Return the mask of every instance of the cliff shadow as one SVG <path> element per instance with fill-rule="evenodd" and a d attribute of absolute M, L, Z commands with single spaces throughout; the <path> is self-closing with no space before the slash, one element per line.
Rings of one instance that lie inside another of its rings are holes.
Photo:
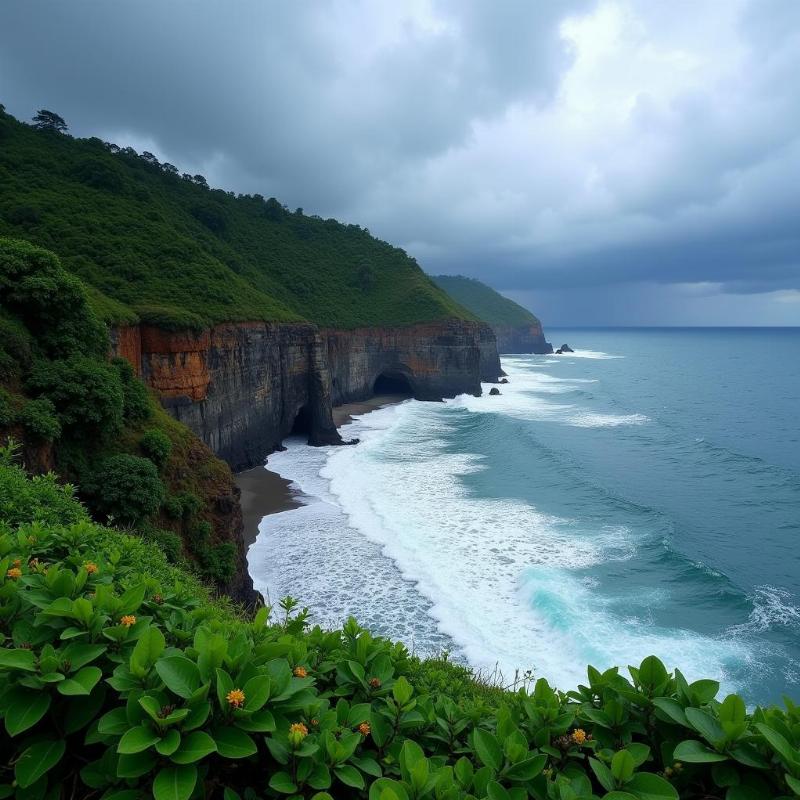
<path fill-rule="evenodd" d="M 289 435 L 310 435 L 312 432 L 312 417 L 310 409 L 308 405 L 303 405 L 298 411 L 296 415 Z"/>

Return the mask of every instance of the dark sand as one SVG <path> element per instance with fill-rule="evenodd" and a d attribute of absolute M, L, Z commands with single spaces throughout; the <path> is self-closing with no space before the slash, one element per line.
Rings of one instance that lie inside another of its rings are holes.
<path fill-rule="evenodd" d="M 267 515 L 293 509 L 301 505 L 300 497 L 301 493 L 292 489 L 289 481 L 262 466 L 258 466 L 235 475 L 235 481 L 241 492 L 241 503 L 243 519 L 243 536 L 246 549 L 255 541 L 261 520 Z M 401 395 L 380 395 L 361 402 L 344 404 L 333 409 L 334 424 L 340 428 L 352 422 L 353 416 L 364 414 L 384 406 L 405 400 L 408 397 Z M 345 441 L 347 436 L 343 434 Z"/>

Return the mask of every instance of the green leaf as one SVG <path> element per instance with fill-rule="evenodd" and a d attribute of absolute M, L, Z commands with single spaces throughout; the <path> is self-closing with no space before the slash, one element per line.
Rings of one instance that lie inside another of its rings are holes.
<path fill-rule="evenodd" d="M 73 642 L 68 645 L 61 655 L 61 662 L 69 662 L 70 672 L 75 672 L 93 661 L 108 650 L 106 645 L 99 645 L 79 643 Z"/>
<path fill-rule="evenodd" d="M 673 756 L 675 760 L 684 761 L 688 763 L 703 763 L 720 762 L 728 760 L 728 757 L 709 748 L 701 742 L 696 740 L 684 740 L 675 747 Z"/>
<path fill-rule="evenodd" d="M 99 667 L 93 666 L 88 666 L 83 668 L 72 676 L 61 682 L 57 685 L 57 689 L 60 694 L 67 696 L 89 695 L 102 676 L 102 671 Z"/>
<path fill-rule="evenodd" d="M 395 683 L 392 689 L 392 693 L 395 700 L 400 706 L 406 705 L 410 700 L 413 695 L 413 689 L 410 684 L 404 676 L 401 676 Z"/>
<path fill-rule="evenodd" d="M 668 678 L 668 673 L 662 662 L 656 656 L 648 656 L 642 662 L 639 668 L 639 680 L 642 685 L 649 688 L 655 688 L 666 682 Z"/>
<path fill-rule="evenodd" d="M 156 751 L 161 755 L 166 756 L 171 756 L 177 749 L 180 745 L 181 741 L 181 736 L 177 729 L 172 728 L 166 732 L 160 741 L 156 742 L 155 747 Z M 180 763 L 189 763 L 187 762 L 177 762 Z"/>
<path fill-rule="evenodd" d="M 615 788 L 615 784 L 614 779 L 608 767 L 597 759 L 590 757 L 589 760 L 590 765 L 595 775 L 602 786 L 609 792 L 613 791 Z"/>
<path fill-rule="evenodd" d="M 32 650 L 24 649 L 14 649 L 0 648 L 0 669 L 28 671 L 32 672 L 36 671 L 35 657 Z"/>
<path fill-rule="evenodd" d="M 687 719 L 683 708 L 678 702 L 671 698 L 666 698 L 658 697 L 653 699 L 653 703 L 656 708 L 668 717 L 671 721 L 688 728 L 691 727 Z"/>
<path fill-rule="evenodd" d="M 275 791 L 284 794 L 291 794 L 297 791 L 297 786 L 292 780 L 290 775 L 285 772 L 276 772 L 271 778 L 268 785 Z"/>
<path fill-rule="evenodd" d="M 759 731 L 767 740 L 772 747 L 787 764 L 793 765 L 795 760 L 795 752 L 793 748 L 781 734 L 763 723 L 757 723 L 756 726 Z"/>
<path fill-rule="evenodd" d="M 217 728 L 213 733 L 213 737 L 215 741 L 219 755 L 226 758 L 236 759 L 249 757 L 257 752 L 257 746 L 251 737 L 246 733 L 233 726 Z"/>
<path fill-rule="evenodd" d="M 370 757 L 355 757 L 355 756 L 350 759 L 352 764 L 353 764 L 364 773 L 378 778 L 382 776 L 382 771 L 377 761 Z M 314 788 L 328 788 L 326 787 L 320 787 L 314 786 Z"/>
<path fill-rule="evenodd" d="M 498 772 L 503 762 L 502 751 L 496 737 L 491 733 L 477 727 L 474 731 L 473 739 L 475 751 L 482 764 Z"/>
<path fill-rule="evenodd" d="M 204 758 L 217 750 L 217 746 L 213 738 L 203 731 L 194 731 L 184 738 L 179 749 L 173 754 L 171 759 L 174 763 L 181 764 L 186 764 L 193 763 Z"/>
<path fill-rule="evenodd" d="M 51 695 L 45 691 L 33 691 L 21 689 L 16 689 L 5 710 L 5 726 L 9 736 L 15 736 L 27 730 L 41 720 L 48 710 L 51 703 Z"/>
<path fill-rule="evenodd" d="M 160 770 L 153 783 L 153 793 L 155 800 L 189 800 L 194 790 L 197 780 L 197 768 L 191 764 L 186 766 L 168 767 Z"/>
<path fill-rule="evenodd" d="M 159 659 L 165 648 L 165 637 L 158 627 L 151 625 L 141 634 L 131 654 L 130 661 L 130 670 L 137 675 L 144 675 Z"/>
<path fill-rule="evenodd" d="M 617 782 L 623 784 L 627 782 L 633 774 L 635 767 L 635 763 L 632 754 L 626 750 L 620 750 L 613 755 L 610 768 L 612 775 Z"/>
<path fill-rule="evenodd" d="M 271 684 L 270 677 L 265 675 L 261 675 L 252 678 L 247 681 L 243 689 L 245 696 L 245 703 L 244 707 L 246 711 L 251 712 L 259 711 L 269 698 Z"/>
<path fill-rule="evenodd" d="M 120 735 L 126 732 L 130 728 L 130 724 L 127 718 L 126 708 L 120 707 L 112 710 L 103 715 L 98 722 L 98 732 L 103 735 Z"/>
<path fill-rule="evenodd" d="M 353 767 L 348 765 L 341 765 L 334 767 L 334 773 L 339 780 L 346 785 L 358 789 L 363 789 L 365 785 L 364 779 L 361 773 Z"/>
<path fill-rule="evenodd" d="M 513 765 L 504 773 L 505 777 L 511 780 L 527 782 L 537 776 L 543 769 L 547 760 L 547 756 L 543 754 L 539 754 L 525 759 Z"/>
<path fill-rule="evenodd" d="M 192 695 L 201 685 L 201 680 L 199 670 L 196 664 L 186 657 L 180 656 L 169 656 L 158 660 L 155 664 L 156 671 L 161 679 L 170 691 L 182 698 L 189 699 Z"/>
<path fill-rule="evenodd" d="M 663 778 L 652 773 L 641 772 L 635 774 L 625 786 L 625 790 L 633 794 L 640 800 L 678 800 L 679 796 L 677 791 L 673 785 Z"/>
<path fill-rule="evenodd" d="M 36 743 L 23 752 L 15 766 L 15 777 L 18 784 L 23 789 L 29 787 L 38 780 L 49 770 L 58 763 L 64 754 L 66 745 L 63 740 L 49 740 Z"/>
<path fill-rule="evenodd" d="M 123 735 L 118 744 L 117 749 L 118 753 L 127 755 L 139 753 L 146 750 L 158 741 L 160 737 L 155 731 L 142 725 L 139 725 L 129 730 Z"/>
<path fill-rule="evenodd" d="M 117 763 L 117 776 L 121 778 L 136 778 L 151 772 L 156 761 L 155 754 L 151 751 L 144 751 L 144 752 L 133 754 L 124 754 L 120 755 Z"/>
<path fill-rule="evenodd" d="M 511 797 L 501 784 L 495 781 L 490 781 L 487 785 L 486 789 L 489 800 L 511 800 Z"/>
<path fill-rule="evenodd" d="M 716 747 L 721 745 L 725 740 L 725 734 L 720 724 L 709 712 L 695 708 L 690 707 L 685 710 L 686 718 L 695 730 L 703 736 L 707 741 Z"/>
<path fill-rule="evenodd" d="M 311 788 L 318 790 L 322 790 L 330 788 L 332 780 L 328 766 L 323 763 L 316 763 L 310 773 L 306 781 Z"/>
<path fill-rule="evenodd" d="M 785 777 L 787 784 L 792 790 L 796 795 L 800 796 L 800 780 L 787 773 Z"/>

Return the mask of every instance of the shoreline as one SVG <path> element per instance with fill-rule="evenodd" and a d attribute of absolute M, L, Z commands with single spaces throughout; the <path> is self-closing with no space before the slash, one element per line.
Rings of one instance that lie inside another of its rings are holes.
<path fill-rule="evenodd" d="M 303 493 L 292 487 L 292 483 L 266 466 L 257 466 L 235 474 L 234 479 L 241 492 L 240 500 L 243 522 L 243 538 L 246 551 L 252 545 L 258 534 L 260 524 L 264 517 L 297 508 L 303 504 Z M 333 421 L 338 429 L 350 424 L 354 418 L 386 406 L 398 403 L 409 398 L 404 395 L 378 395 L 363 401 L 342 404 L 333 409 Z"/>

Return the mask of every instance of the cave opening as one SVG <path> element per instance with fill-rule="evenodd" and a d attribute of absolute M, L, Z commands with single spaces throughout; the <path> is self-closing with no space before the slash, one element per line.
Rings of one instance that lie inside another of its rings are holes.
<path fill-rule="evenodd" d="M 411 384 L 407 376 L 400 372 L 393 371 L 381 373 L 376 379 L 373 388 L 373 393 L 375 396 L 384 395 L 397 395 L 405 397 L 412 397 L 413 395 Z"/>
<path fill-rule="evenodd" d="M 290 435 L 307 435 L 311 433 L 311 415 L 309 407 L 305 405 L 298 410 L 291 430 Z"/>

